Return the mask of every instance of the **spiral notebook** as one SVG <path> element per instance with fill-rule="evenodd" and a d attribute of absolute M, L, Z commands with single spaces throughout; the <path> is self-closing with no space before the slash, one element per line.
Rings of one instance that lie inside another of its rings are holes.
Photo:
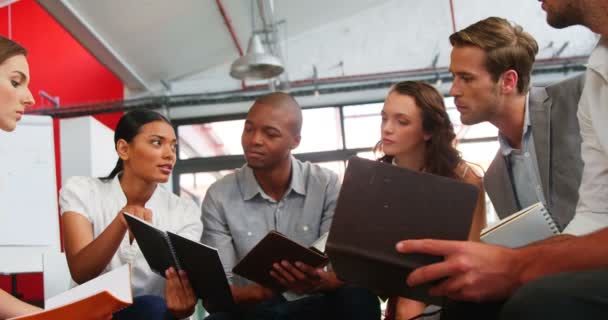
<path fill-rule="evenodd" d="M 496 224 L 483 229 L 481 235 L 481 240 L 486 243 L 504 246 L 512 248 L 516 248 L 560 234 L 557 225 L 541 202 L 539 202 L 530 206 L 507 217 Z"/>
<path fill-rule="evenodd" d="M 146 260 L 153 271 L 164 277 L 165 270 L 172 266 L 178 270 L 185 270 L 196 295 L 203 300 L 209 309 L 215 311 L 222 311 L 230 309 L 235 305 L 217 249 L 180 236 L 171 232 L 162 231 L 146 221 L 127 213 L 123 214 Z"/>

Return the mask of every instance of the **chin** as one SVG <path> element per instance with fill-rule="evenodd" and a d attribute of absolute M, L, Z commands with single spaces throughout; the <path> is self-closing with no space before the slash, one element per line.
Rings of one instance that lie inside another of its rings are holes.
<path fill-rule="evenodd" d="M 0 130 L 8 132 L 14 131 L 16 129 L 17 123 L 18 122 L 13 122 L 9 123 L 0 123 Z"/>

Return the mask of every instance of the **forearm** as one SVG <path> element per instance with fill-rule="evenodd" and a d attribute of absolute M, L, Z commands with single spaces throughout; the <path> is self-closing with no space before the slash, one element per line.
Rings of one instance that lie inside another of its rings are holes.
<path fill-rule="evenodd" d="M 414 300 L 409 299 L 400 297 L 397 297 L 397 301 L 395 313 L 395 320 L 408 320 L 417 316 L 423 313 L 426 307 L 425 303 Z"/>
<path fill-rule="evenodd" d="M 105 268 L 109 263 L 116 252 L 126 233 L 127 229 L 118 218 L 113 220 L 111 224 L 97 237 L 77 252 L 73 254 L 68 254 L 68 262 L 72 278 L 79 284 L 97 277 Z"/>
<path fill-rule="evenodd" d="M 608 246 L 604 245 L 608 242 L 608 229 L 603 229 L 599 231 L 582 237 L 567 236 L 559 237 L 516 250 L 516 259 L 519 263 L 518 267 L 520 278 L 522 284 L 543 276 L 557 273 L 579 271 L 608 266 Z"/>
<path fill-rule="evenodd" d="M 19 300 L 8 293 L 0 289 L 0 318 L 4 319 L 24 315 L 36 312 L 41 311 L 41 309 L 32 305 L 26 303 Z"/>

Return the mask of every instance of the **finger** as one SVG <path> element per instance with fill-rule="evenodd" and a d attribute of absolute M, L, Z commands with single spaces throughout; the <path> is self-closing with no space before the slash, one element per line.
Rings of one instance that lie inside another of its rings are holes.
<path fill-rule="evenodd" d="M 181 270 L 178 273 L 181 283 L 184 292 L 188 302 L 189 302 L 189 306 L 196 302 L 197 298 L 196 298 L 192 287 L 188 277 L 185 271 Z"/>
<path fill-rule="evenodd" d="M 289 287 L 290 285 L 287 281 L 276 272 L 274 271 L 270 271 L 270 275 L 275 279 L 284 287 Z"/>
<path fill-rule="evenodd" d="M 469 279 L 469 276 L 465 274 L 466 275 L 457 276 L 447 279 L 441 282 L 437 285 L 431 288 L 429 291 L 430 294 L 436 296 L 442 296 L 459 295 L 464 288 L 471 283 Z"/>
<path fill-rule="evenodd" d="M 316 268 L 314 268 L 306 264 L 299 261 L 298 260 L 295 264 L 295 265 L 298 269 L 309 277 L 316 279 L 320 278 Z"/>
<path fill-rule="evenodd" d="M 293 275 L 292 275 L 283 268 L 279 263 L 275 263 L 274 265 L 273 263 L 274 271 L 276 272 L 288 282 L 293 283 L 296 281 L 296 280 Z"/>
<path fill-rule="evenodd" d="M 305 281 L 309 278 L 304 273 L 287 261 L 282 261 L 281 266 L 288 272 L 294 276 L 297 280 L 301 281 Z"/>
<path fill-rule="evenodd" d="M 401 253 L 418 253 L 434 255 L 439 256 L 446 256 L 460 251 L 463 245 L 462 241 L 435 240 L 433 239 L 423 239 L 421 240 L 407 240 L 401 241 L 396 244 L 396 250 Z"/>
<path fill-rule="evenodd" d="M 446 260 L 441 262 L 437 263 L 418 268 L 411 272 L 407 278 L 407 284 L 410 286 L 416 286 L 425 283 L 454 275 L 460 272 L 457 264 L 452 260 Z"/>

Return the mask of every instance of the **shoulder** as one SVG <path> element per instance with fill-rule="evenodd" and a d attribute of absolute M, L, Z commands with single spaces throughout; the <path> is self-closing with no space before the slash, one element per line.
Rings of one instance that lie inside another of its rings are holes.
<path fill-rule="evenodd" d="M 223 194 L 228 192 L 232 192 L 234 189 L 238 188 L 238 177 L 239 173 L 242 169 L 241 167 L 233 172 L 224 176 L 211 184 L 208 189 L 206 194 L 213 195 Z"/>
<path fill-rule="evenodd" d="M 463 161 L 458 165 L 457 170 L 458 176 L 465 182 L 476 186 L 479 188 L 483 188 L 483 171 L 481 167 L 477 165 Z"/>
<path fill-rule="evenodd" d="M 191 211 L 193 210 L 198 211 L 196 203 L 191 199 L 187 197 L 177 195 L 164 188 L 165 187 L 158 186 L 158 193 L 163 200 L 167 203 L 170 209 L 178 209 L 187 211 Z"/>
<path fill-rule="evenodd" d="M 111 180 L 104 180 L 97 178 L 93 177 L 81 176 L 74 176 L 67 179 L 61 189 L 61 193 L 66 192 L 82 193 L 85 192 L 93 192 L 98 191 L 104 188 L 111 183 Z"/>
<path fill-rule="evenodd" d="M 310 183 L 325 185 L 336 183 L 339 179 L 338 175 L 334 172 L 317 164 L 312 163 L 307 161 L 303 162 L 297 159 L 294 163 L 302 173 L 302 174 L 308 181 Z"/>

